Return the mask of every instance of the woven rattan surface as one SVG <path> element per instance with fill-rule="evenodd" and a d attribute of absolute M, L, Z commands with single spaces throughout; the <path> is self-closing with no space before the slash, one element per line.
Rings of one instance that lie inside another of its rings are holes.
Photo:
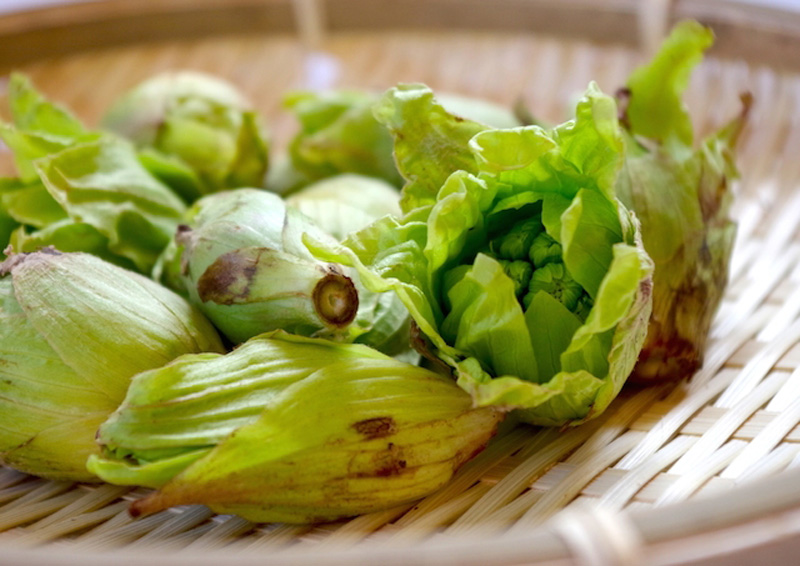
<path fill-rule="evenodd" d="M 800 468 L 800 144 L 800 75 L 711 57 L 694 73 L 688 103 L 701 134 L 736 113 L 739 92 L 751 91 L 756 101 L 742 148 L 735 214 L 739 227 L 728 292 L 716 320 L 702 371 L 678 384 L 627 389 L 603 416 L 581 427 L 565 431 L 508 425 L 448 486 L 417 504 L 332 524 L 315 526 L 255 525 L 233 516 L 215 516 L 203 507 L 179 508 L 134 521 L 126 512 L 127 503 L 145 492 L 139 489 L 54 483 L 0 468 L 0 563 L 27 557 L 30 563 L 108 564 L 107 550 L 116 552 L 115 563 L 152 563 L 186 560 L 197 565 L 224 557 L 225 562 L 403 563 L 414 549 L 445 546 L 456 536 L 467 543 L 436 554 L 413 556 L 431 563 L 490 563 L 480 549 L 494 548 L 492 563 L 531 563 L 570 554 L 588 564 L 636 564 L 656 536 L 646 528 L 649 509 L 665 508 L 663 528 L 679 531 L 699 518 L 681 501 L 715 496 L 741 510 L 744 527 L 696 540 L 681 536 L 685 557 L 790 537 L 800 531 L 800 481 L 790 468 Z M 384 89 L 399 81 L 424 81 L 437 90 L 472 94 L 510 105 L 520 99 L 545 120 L 560 120 L 590 79 L 612 92 L 643 57 L 635 48 L 520 33 L 367 31 L 338 33 L 318 40 L 313 51 L 289 35 L 229 36 L 113 48 L 30 63 L 21 67 L 45 93 L 69 106 L 92 125 L 114 96 L 148 75 L 166 69 L 189 68 L 216 73 L 240 86 L 270 122 L 277 148 L 282 147 L 297 125 L 281 107 L 281 96 L 290 89 L 337 87 Z M 750 483 L 764 486 L 765 500 L 784 492 L 787 509 L 759 511 Z M 672 553 L 648 555 L 650 564 L 681 560 L 671 545 Z"/>

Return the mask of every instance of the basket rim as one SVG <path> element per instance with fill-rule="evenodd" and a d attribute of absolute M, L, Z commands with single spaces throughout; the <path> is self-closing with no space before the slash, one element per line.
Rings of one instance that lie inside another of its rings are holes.
<path fill-rule="evenodd" d="M 280 551 L 268 556 L 254 552 L 233 552 L 230 546 L 214 550 L 170 552 L 159 546 L 157 564 L 161 566 L 216 566 L 223 555 L 227 563 L 242 566 L 271 563 L 275 564 L 332 566 L 358 564 L 365 559 L 387 566 L 418 564 L 481 566 L 488 564 L 531 564 L 576 559 L 587 556 L 606 556 L 605 564 L 624 564 L 625 555 L 650 556 L 654 546 L 659 548 L 659 564 L 681 564 L 680 553 L 670 557 L 670 544 L 683 539 L 699 537 L 764 520 L 771 522 L 790 512 L 795 518 L 787 523 L 781 537 L 764 539 L 756 537 L 734 542 L 723 536 L 724 545 L 708 545 L 705 549 L 709 558 L 775 543 L 797 545 L 800 528 L 800 468 L 791 468 L 775 475 L 745 483 L 733 493 L 728 491 L 687 500 L 661 507 L 613 512 L 593 507 L 563 511 L 552 520 L 522 535 L 482 535 L 479 529 L 464 536 L 438 536 L 414 545 L 386 544 L 378 538 L 353 545 L 305 545 Z M 85 566 L 105 566 L 111 558 L 116 566 L 138 566 L 144 557 L 142 548 L 122 548 L 111 550 L 88 550 L 77 547 L 65 552 L 64 546 L 52 543 L 34 547 L 23 547 L 10 540 L 1 544 L 0 564 L 71 566 L 78 560 Z M 609 544 L 612 532 L 625 538 L 622 544 Z M 567 523 L 579 532 L 572 534 L 559 526 Z M 699 566 L 705 562 L 694 555 L 690 563 Z"/>
<path fill-rule="evenodd" d="M 687 18 L 697 19 L 713 28 L 718 36 L 713 53 L 779 68 L 800 70 L 800 10 L 748 0 L 671 0 L 651 1 L 621 0 L 564 0 L 555 4 L 546 0 L 494 0 L 490 4 L 481 0 L 125 0 L 78 0 L 70 4 L 41 6 L 0 15 L 0 71 L 33 61 L 87 51 L 142 43 L 195 39 L 219 35 L 276 33 L 297 35 L 302 43 L 314 48 L 324 34 L 391 30 L 538 33 L 559 37 L 636 46 L 648 50 L 657 45 L 672 22 Z"/>

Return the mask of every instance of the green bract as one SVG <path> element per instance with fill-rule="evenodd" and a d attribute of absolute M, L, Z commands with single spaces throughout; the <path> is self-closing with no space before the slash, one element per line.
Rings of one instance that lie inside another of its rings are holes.
<path fill-rule="evenodd" d="M 272 193 L 257 189 L 238 189 L 205 196 L 191 208 L 174 244 L 166 250 L 156 277 L 180 286 L 188 292 L 188 296 L 233 343 L 237 344 L 266 331 L 281 329 L 297 334 L 366 343 L 388 353 L 396 354 L 408 349 L 408 313 L 393 294 L 377 294 L 362 289 L 352 270 L 314 258 L 301 241 L 304 234 L 334 244 L 336 240 L 316 226 L 313 221 Z"/>
<path fill-rule="evenodd" d="M 310 218 L 327 233 L 340 240 L 350 233 L 362 228 L 381 217 L 388 215 L 400 215 L 399 194 L 394 187 L 379 179 L 353 174 L 342 174 L 315 182 L 287 198 L 285 203 L 297 209 Z"/>
<path fill-rule="evenodd" d="M 318 257 L 356 265 L 365 285 L 376 291 L 394 290 L 407 307 L 422 335 L 417 345 L 424 354 L 443 360 L 452 367 L 462 388 L 471 393 L 477 405 L 518 409 L 522 419 L 535 424 L 558 425 L 581 422 L 602 412 L 620 389 L 632 369 L 644 339 L 650 310 L 651 262 L 641 245 L 636 221 L 614 196 L 614 185 L 625 154 L 614 101 L 592 84 L 577 107 L 576 118 L 549 131 L 536 126 L 497 130 L 450 115 L 423 85 L 405 85 L 389 90 L 374 112 L 395 136 L 395 158 L 407 181 L 401 202 L 405 215 L 401 218 L 385 218 L 347 238 L 340 247 L 305 239 Z M 544 254 L 536 238 L 544 231 L 560 248 L 557 258 L 549 241 Z"/>
<path fill-rule="evenodd" d="M 375 119 L 374 107 L 379 98 L 378 94 L 352 91 L 331 91 L 322 93 L 300 92 L 288 96 L 285 103 L 296 114 L 302 129 L 291 142 L 289 151 L 291 164 L 276 181 L 273 189 L 284 195 L 310 181 L 348 172 L 379 178 L 395 186 L 402 186 L 403 180 L 396 167 L 393 156 L 393 139 L 384 125 Z M 520 126 L 512 112 L 500 106 L 482 100 L 456 95 L 443 95 L 440 101 L 451 113 L 497 128 Z"/>
<path fill-rule="evenodd" d="M 342 173 L 354 173 L 382 179 L 398 187 L 403 182 L 396 169 L 392 156 L 392 138 L 383 126 L 376 121 L 372 114 L 372 107 L 376 97 L 370 93 L 343 91 L 332 91 L 323 93 L 299 92 L 286 97 L 285 105 L 295 113 L 302 129 L 290 142 L 289 153 L 292 165 L 308 182 Z"/>
<path fill-rule="evenodd" d="M 617 185 L 618 195 L 640 218 L 644 245 L 654 261 L 653 310 L 646 342 L 634 374 L 638 380 L 677 379 L 690 376 L 701 364 L 707 335 L 727 283 L 729 262 L 736 228 L 729 215 L 732 197 L 730 180 L 736 177 L 735 146 L 745 122 L 751 99 L 743 97 L 744 111 L 728 125 L 704 140 L 698 149 L 694 149 L 691 120 L 681 100 L 691 72 L 713 40 L 713 33 L 696 22 L 683 22 L 676 27 L 652 62 L 634 72 L 622 93 L 624 137 L 628 155 Z"/>
<path fill-rule="evenodd" d="M 19 225 L 17 221 L 7 213 L 2 204 L 2 198 L 0 195 L 0 249 L 0 260 L 5 259 L 6 256 L 3 250 L 7 247 L 10 240 L 11 235 Z"/>
<path fill-rule="evenodd" d="M 63 251 L 85 251 L 139 272 L 149 272 L 161 251 L 167 244 L 185 210 L 185 205 L 169 188 L 150 174 L 141 163 L 133 147 L 127 142 L 109 134 L 88 131 L 65 110 L 44 99 L 22 75 L 14 74 L 9 82 L 9 101 L 14 124 L 0 124 L 0 136 L 13 152 L 19 178 L 0 181 L 0 230 L 0 244 L 10 242 L 16 252 L 27 252 L 51 245 Z"/>
<path fill-rule="evenodd" d="M 145 514 L 185 503 L 205 503 L 217 512 L 237 514 L 254 521 L 320 522 L 381 509 L 418 499 L 445 484 L 457 468 L 481 449 L 494 433 L 501 412 L 493 409 L 473 409 L 470 398 L 447 378 L 419 367 L 400 362 L 365 347 L 275 333 L 256 337 L 225 356 L 210 354 L 186 356 L 165 367 L 137 375 L 123 404 L 100 429 L 97 439 L 104 445 L 104 454 L 90 458 L 88 468 L 110 483 L 155 486 L 160 490 L 132 504 L 132 514 Z"/>
<path fill-rule="evenodd" d="M 0 462 L 28 473 L 59 480 L 97 480 L 85 468 L 86 457 L 96 452 L 95 435 L 97 428 L 124 399 L 131 378 L 137 373 L 164 365 L 182 354 L 208 351 L 223 352 L 220 340 L 210 323 L 183 299 L 148 279 L 86 254 L 63 254 L 47 249 L 37 253 L 13 255 L 0 265 L 0 412 L 3 416 L 0 428 Z"/>
<path fill-rule="evenodd" d="M 126 93 L 114 103 L 103 119 L 104 126 L 134 141 L 139 147 L 144 148 L 143 159 L 152 171 L 174 187 L 189 203 L 203 194 L 227 188 L 261 185 L 268 166 L 268 142 L 258 116 L 234 87 L 219 78 L 196 72 L 184 71 L 165 73 L 149 78 Z"/>

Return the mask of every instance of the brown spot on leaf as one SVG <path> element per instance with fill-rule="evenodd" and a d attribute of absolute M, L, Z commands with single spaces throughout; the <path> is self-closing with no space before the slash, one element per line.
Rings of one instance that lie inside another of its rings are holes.
<path fill-rule="evenodd" d="M 400 474 L 406 468 L 407 464 L 405 460 L 392 460 L 387 465 L 377 469 L 375 474 L 380 477 L 387 477 Z"/>
<path fill-rule="evenodd" d="M 674 333 L 646 343 L 640 353 L 637 364 L 630 378 L 630 383 L 650 383 L 668 381 L 676 381 L 683 378 L 691 377 L 702 365 L 702 352 L 698 350 L 697 346 Z"/>
<path fill-rule="evenodd" d="M 628 114 L 628 109 L 632 95 L 632 91 L 628 87 L 618 88 L 615 94 L 618 108 L 618 118 L 622 126 L 627 130 L 631 130 L 631 126 Z"/>
<path fill-rule="evenodd" d="M 369 440 L 373 439 L 386 437 L 396 433 L 396 423 L 392 417 L 377 417 L 356 422 L 352 426 L 357 432 Z"/>
<path fill-rule="evenodd" d="M 198 295 L 203 302 L 212 301 L 218 304 L 229 305 L 239 303 L 248 297 L 252 281 L 257 272 L 262 253 L 268 248 L 261 248 L 254 254 L 244 254 L 236 250 L 221 255 L 206 269 L 197 282 Z"/>

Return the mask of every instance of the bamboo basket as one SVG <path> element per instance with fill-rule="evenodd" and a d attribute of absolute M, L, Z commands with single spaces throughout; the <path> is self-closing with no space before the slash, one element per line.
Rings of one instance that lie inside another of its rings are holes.
<path fill-rule="evenodd" d="M 297 125 L 281 108 L 281 95 L 294 88 L 354 87 L 381 90 L 399 81 L 424 81 L 436 90 L 476 95 L 508 105 L 520 99 L 546 120 L 562 120 L 575 97 L 591 79 L 611 93 L 656 44 L 674 19 L 693 16 L 714 27 L 718 40 L 712 54 L 693 76 L 688 102 L 700 134 L 735 114 L 740 91 L 751 91 L 756 101 L 741 153 L 735 212 L 739 227 L 728 292 L 715 322 L 703 369 L 679 383 L 625 391 L 601 418 L 567 432 L 523 426 L 506 429 L 446 487 L 416 504 L 322 526 L 256 525 L 232 516 L 215 516 L 203 506 L 183 507 L 134 521 L 126 512 L 127 504 L 146 490 L 49 482 L 0 467 L 0 564 L 44 565 L 366 564 L 565 565 L 796 564 L 800 543 L 800 158 L 800 12 L 732 1 L 538 0 L 102 0 L 0 16 L 0 71 L 24 70 L 46 94 L 72 108 L 86 122 L 94 125 L 111 99 L 146 76 L 167 69 L 189 68 L 216 73 L 239 86 L 269 120 L 277 148 L 284 146 Z M 11 173 L 9 154 L 0 155 L 2 173 Z"/>

